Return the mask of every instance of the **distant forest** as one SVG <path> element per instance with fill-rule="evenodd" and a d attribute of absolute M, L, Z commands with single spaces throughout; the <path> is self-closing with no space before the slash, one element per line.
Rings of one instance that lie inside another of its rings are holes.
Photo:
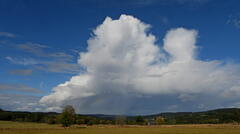
<path fill-rule="evenodd" d="M 236 108 L 229 108 L 225 109 L 220 109 L 201 112 L 186 112 L 166 113 L 162 113 L 153 115 L 141 116 L 129 116 L 103 115 L 99 114 L 93 115 L 86 115 L 76 114 L 74 120 L 74 124 L 84 124 L 88 125 L 101 124 L 115 124 L 122 125 L 126 124 L 131 125 L 150 125 L 173 124 L 213 124 L 230 123 L 234 123 L 239 124 L 240 122 L 240 109 Z M 61 113 L 49 112 L 27 112 L 11 111 L 7 111 L 0 109 L 0 120 L 9 121 L 29 122 L 33 122 L 53 124 L 57 124 L 59 123 L 58 118 L 60 114 Z"/>

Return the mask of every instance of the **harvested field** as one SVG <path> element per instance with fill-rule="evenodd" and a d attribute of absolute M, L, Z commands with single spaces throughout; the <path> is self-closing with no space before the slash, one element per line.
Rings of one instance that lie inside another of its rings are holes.
<path fill-rule="evenodd" d="M 64 128 L 59 125 L 51 125 L 39 123 L 26 123 L 18 122 L 0 121 L 0 133 L 3 134 L 239 134 L 240 132 L 240 127 L 239 125 L 227 124 L 211 125 L 213 124 L 190 125 L 171 125 L 151 126 L 121 126 L 107 125 L 85 126 L 76 125 L 72 126 L 69 128 Z"/>

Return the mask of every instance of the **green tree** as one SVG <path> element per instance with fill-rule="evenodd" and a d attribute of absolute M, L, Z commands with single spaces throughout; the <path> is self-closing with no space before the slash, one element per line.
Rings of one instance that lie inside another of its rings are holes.
<path fill-rule="evenodd" d="M 69 105 L 65 106 L 65 108 L 64 106 L 63 111 L 60 116 L 60 123 L 61 123 L 63 127 L 68 127 L 74 123 L 75 121 L 75 111 L 73 107 Z"/>
<path fill-rule="evenodd" d="M 143 117 L 141 116 L 137 116 L 135 119 L 135 120 L 138 125 L 144 125 L 145 123 L 145 121 Z"/>

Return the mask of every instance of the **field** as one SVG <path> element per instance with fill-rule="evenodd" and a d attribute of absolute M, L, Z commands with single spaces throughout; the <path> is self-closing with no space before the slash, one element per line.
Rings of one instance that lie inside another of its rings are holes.
<path fill-rule="evenodd" d="M 151 126 L 111 126 L 109 125 L 105 126 L 101 125 L 95 126 L 80 126 L 76 125 L 69 128 L 63 128 L 59 125 L 52 125 L 37 123 L 28 123 L 16 122 L 4 121 L 0 121 L 0 134 L 240 134 L 240 126 L 238 125 L 225 124 L 217 125 L 210 125 L 206 124 L 202 125 L 173 125 Z"/>

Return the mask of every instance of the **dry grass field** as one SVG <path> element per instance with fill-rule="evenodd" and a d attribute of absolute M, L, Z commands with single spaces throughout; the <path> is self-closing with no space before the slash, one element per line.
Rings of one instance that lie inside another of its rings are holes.
<path fill-rule="evenodd" d="M 173 125 L 151 126 L 113 126 L 109 125 L 103 126 L 105 125 L 91 126 L 80 126 L 76 125 L 69 128 L 63 128 L 59 125 L 52 125 L 37 123 L 26 123 L 18 122 L 0 121 L 0 134 L 240 134 L 240 126 L 238 125 L 225 124 L 217 125 L 210 125 L 206 124 L 202 125 Z"/>

